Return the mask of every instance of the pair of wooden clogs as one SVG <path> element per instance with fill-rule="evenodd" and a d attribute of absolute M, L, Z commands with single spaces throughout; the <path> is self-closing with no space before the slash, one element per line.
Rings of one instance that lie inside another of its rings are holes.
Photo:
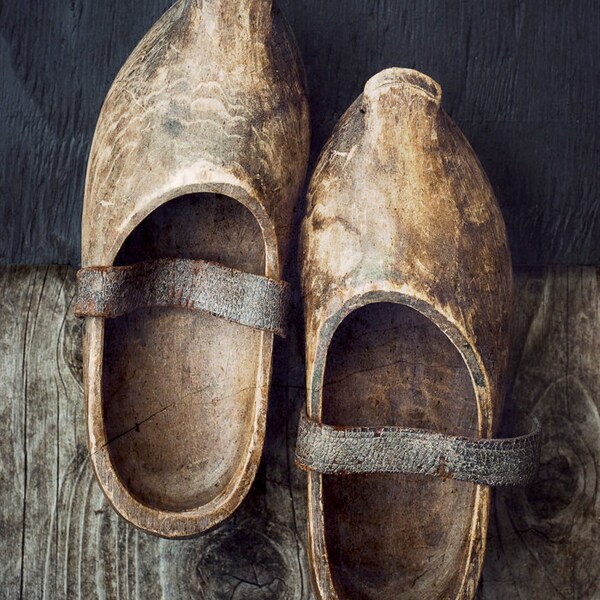
<path fill-rule="evenodd" d="M 227 518 L 242 501 L 254 479 L 264 440 L 274 334 L 284 334 L 288 287 L 281 279 L 293 208 L 304 180 L 309 150 L 308 109 L 303 70 L 295 44 L 272 0 L 179 0 L 147 34 L 120 72 L 103 106 L 91 151 L 86 183 L 77 313 L 85 318 L 84 373 L 90 455 L 101 487 L 115 509 L 138 528 L 173 539 L 199 534 Z M 501 411 L 512 295 L 510 259 L 503 221 L 489 184 L 468 142 L 440 108 L 441 90 L 435 82 L 414 70 L 390 69 L 375 75 L 340 121 L 319 160 L 310 184 L 301 245 L 302 281 L 306 320 L 307 406 L 299 427 L 297 463 L 309 471 L 309 549 L 316 591 L 321 598 L 471 598 L 476 587 L 484 555 L 490 485 L 524 483 L 535 469 L 536 434 L 495 441 Z"/>

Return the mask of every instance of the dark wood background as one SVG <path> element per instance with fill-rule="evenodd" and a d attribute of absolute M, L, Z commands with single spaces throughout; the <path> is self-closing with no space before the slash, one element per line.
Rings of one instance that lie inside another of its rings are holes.
<path fill-rule="evenodd" d="M 313 128 L 313 155 L 317 154 L 339 116 L 361 90 L 367 78 L 385 66 L 415 67 L 434 77 L 443 87 L 445 108 L 461 126 L 477 152 L 497 192 L 507 222 L 514 260 L 519 264 L 600 264 L 599 139 L 597 122 L 600 106 L 600 3 L 595 0 L 419 0 L 279 0 L 303 53 L 310 85 Z M 139 40 L 172 0 L 2 0 L 0 6 L 0 263 L 78 263 L 83 183 L 88 150 L 101 103 L 114 75 Z"/>

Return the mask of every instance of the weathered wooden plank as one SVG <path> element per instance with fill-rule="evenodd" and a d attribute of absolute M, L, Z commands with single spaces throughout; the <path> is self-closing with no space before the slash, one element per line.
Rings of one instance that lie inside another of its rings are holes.
<path fill-rule="evenodd" d="M 184 541 L 167 541 L 141 533 L 120 519 L 108 505 L 97 485 L 87 455 L 81 382 L 81 328 L 70 307 L 74 291 L 74 272 L 66 267 L 7 267 L 0 269 L 0 313 L 8 326 L 1 327 L 0 360 L 2 367 L 0 412 L 3 444 L 0 449 L 2 459 L 0 517 L 2 539 L 10 541 L 0 547 L 0 596 L 4 598 L 265 598 L 308 599 L 309 583 L 303 544 L 305 513 L 294 508 L 305 500 L 301 476 L 292 465 L 293 417 L 304 400 L 300 383 L 288 393 L 285 359 L 275 373 L 271 407 L 272 419 L 281 425 L 267 437 L 269 460 L 265 461 L 251 493 L 232 519 L 200 539 Z M 302 370 L 296 369 L 296 381 L 302 382 Z"/>
<path fill-rule="evenodd" d="M 318 153 L 337 119 L 374 73 L 388 66 L 414 67 L 430 75 L 444 87 L 444 106 L 471 141 L 489 175 L 503 208 L 515 263 L 599 264 L 600 258 L 599 179 L 596 174 L 600 153 L 600 139 L 594 135 L 600 102 L 595 83 L 600 79 L 600 9 L 596 0 L 568 0 L 548 2 L 500 2 L 489 0 L 400 2 L 395 0 L 346 0 L 339 2 L 319 0 L 281 0 L 280 4 L 298 40 L 308 73 L 313 127 L 313 156 Z M 0 158 L 0 261 L 7 263 L 79 263 L 81 203 L 86 159 L 101 103 L 117 71 L 142 36 L 173 0 L 106 0 L 102 2 L 5 0 L 0 7 Z"/>
<path fill-rule="evenodd" d="M 26 493 L 25 487 L 27 464 L 24 460 L 26 453 L 26 433 L 25 426 L 27 405 L 23 398 L 24 380 L 23 366 L 26 344 L 27 317 L 31 298 L 30 289 L 34 280 L 28 269 L 2 269 L 0 273 L 0 364 L 0 462 L 0 539 L 6 540 L 0 562 L 0 580 L 3 594 L 8 598 L 18 597 L 21 590 L 22 571 L 24 567 L 22 554 Z"/>
<path fill-rule="evenodd" d="M 18 588 L 8 585 L 7 597 L 40 597 L 45 587 L 43 559 L 51 548 L 55 530 L 54 521 L 59 482 L 65 475 L 65 461 L 70 461 L 76 453 L 71 439 L 78 435 L 81 448 L 85 449 L 80 408 L 76 410 L 80 395 L 80 375 L 74 359 L 79 352 L 78 337 L 73 335 L 73 326 L 77 327 L 68 316 L 68 308 L 73 292 L 72 272 L 66 268 L 43 268 L 9 267 L 0 271 L 1 308 L 4 321 L 2 329 L 2 375 L 0 379 L 3 401 L 0 410 L 12 409 L 12 413 L 2 417 L 3 452 L 13 447 L 13 459 L 18 468 L 11 481 L 2 482 L 2 488 L 20 496 L 21 501 L 5 496 L 3 516 L 14 523 L 17 515 L 16 507 L 20 504 L 22 518 L 17 532 L 3 527 L 3 539 L 11 540 L 1 568 L 12 567 L 13 573 L 8 573 L 6 579 L 18 581 Z M 18 560 L 20 565 L 18 574 L 13 571 Z M 85 452 L 79 454 L 85 459 Z"/>
<path fill-rule="evenodd" d="M 68 312 L 74 290 L 73 270 L 61 267 L 5 267 L 0 270 L 0 465 L 0 598 L 127 598 L 284 599 L 303 600 L 312 598 L 305 549 L 306 509 L 305 475 L 294 467 L 292 453 L 299 410 L 304 398 L 303 341 L 298 332 L 277 346 L 265 449 L 261 469 L 247 499 L 230 520 L 201 538 L 183 541 L 163 540 L 138 532 L 115 515 L 100 493 L 87 459 L 81 384 L 80 323 Z M 597 414 L 600 394 L 600 322 L 598 272 L 592 268 L 517 271 L 515 329 L 513 349 L 513 382 L 509 401 L 540 417 L 544 428 L 541 475 L 535 485 L 526 490 L 497 491 L 480 600 L 519 599 L 600 599 L 599 499 L 596 471 L 600 454 L 600 420 Z"/>
<path fill-rule="evenodd" d="M 543 427 L 540 473 L 536 482 L 527 489 L 497 491 L 480 598 L 485 600 L 562 598 L 571 600 L 600 598 L 600 494 L 598 490 L 598 465 L 600 461 L 600 372 L 598 360 L 600 353 L 600 293 L 597 270 L 592 268 L 572 268 L 567 270 L 529 271 L 518 276 L 513 364 L 515 373 L 509 404 L 538 417 Z"/>
<path fill-rule="evenodd" d="M 24 483 L 25 497 L 25 519 L 23 533 L 23 556 L 24 566 L 21 587 L 23 597 L 40 597 L 44 588 L 43 570 L 31 570 L 29 566 L 46 554 L 48 541 L 52 538 L 51 521 L 52 510 L 56 503 L 60 476 L 60 460 L 69 450 L 69 443 L 62 444 L 61 435 L 63 431 L 61 413 L 71 407 L 60 407 L 60 399 L 71 396 L 79 390 L 77 381 L 69 371 L 69 364 L 64 353 L 66 343 L 74 342 L 64 338 L 64 328 L 72 293 L 72 274 L 66 269 L 45 268 L 37 270 L 30 286 L 23 342 L 24 347 L 22 369 L 24 375 L 22 401 L 26 418 L 25 422 L 26 478 Z M 70 429 L 65 429 L 65 437 L 72 433 Z M 57 333 L 48 336 L 49 331 Z"/>

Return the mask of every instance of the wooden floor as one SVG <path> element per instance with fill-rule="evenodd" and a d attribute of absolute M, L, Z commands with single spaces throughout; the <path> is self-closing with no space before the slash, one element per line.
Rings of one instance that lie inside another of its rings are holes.
<path fill-rule="evenodd" d="M 10 599 L 20 598 L 225 599 L 312 599 L 305 547 L 305 475 L 294 467 L 292 451 L 298 414 L 303 401 L 304 381 L 301 338 L 296 334 L 277 346 L 265 452 L 261 470 L 249 496 L 231 519 L 204 537 L 189 541 L 168 541 L 148 536 L 125 524 L 108 506 L 97 486 L 87 458 L 81 380 L 80 325 L 70 310 L 74 292 L 74 270 L 64 267 L 1 267 L 0 272 L 0 568 L 0 597 Z M 543 426 L 542 466 L 537 482 L 525 490 L 504 490 L 497 492 L 479 600 L 600 599 L 600 420 L 598 412 L 600 401 L 600 271 L 593 268 L 518 270 L 510 402 L 539 417 Z"/>

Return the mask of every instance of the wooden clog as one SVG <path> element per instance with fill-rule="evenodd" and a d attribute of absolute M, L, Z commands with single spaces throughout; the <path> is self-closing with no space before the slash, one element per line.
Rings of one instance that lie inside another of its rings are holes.
<path fill-rule="evenodd" d="M 512 298 L 511 264 L 503 220 L 489 183 L 468 142 L 440 107 L 441 90 L 435 82 L 417 71 L 390 68 L 373 77 L 340 121 L 322 153 L 308 191 L 308 210 L 302 233 L 302 279 L 306 323 L 307 413 L 300 422 L 296 462 L 309 472 L 309 550 L 317 597 L 379 600 L 473 598 L 484 555 L 491 484 L 518 484 L 529 480 L 536 469 L 537 433 L 506 440 L 488 439 L 498 430 L 506 371 Z"/>
<path fill-rule="evenodd" d="M 121 69 L 102 108 L 89 159 L 83 216 L 82 265 L 77 312 L 86 318 L 84 340 L 84 377 L 90 456 L 102 489 L 115 509 L 138 528 L 166 537 L 188 537 L 204 531 L 226 518 L 242 501 L 254 478 L 263 445 L 274 333 L 282 333 L 286 289 L 280 280 L 294 203 L 304 179 L 308 156 L 309 130 L 304 73 L 296 47 L 277 8 L 268 0 L 179 0 L 150 30 Z"/>

